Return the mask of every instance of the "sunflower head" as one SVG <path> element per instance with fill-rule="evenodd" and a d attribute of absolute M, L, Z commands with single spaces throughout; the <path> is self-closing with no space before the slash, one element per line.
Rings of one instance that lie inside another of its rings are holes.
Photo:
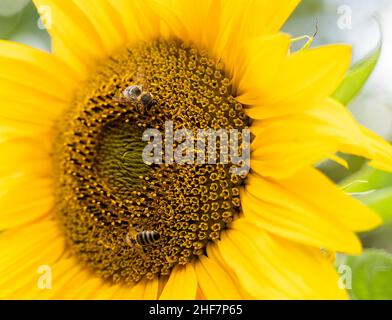
<path fill-rule="evenodd" d="M 249 121 L 242 105 L 234 99 L 231 81 L 225 76 L 222 63 L 218 63 L 205 52 L 176 40 L 156 40 L 148 43 L 141 43 L 125 48 L 98 68 L 85 83 L 81 85 L 72 102 L 56 125 L 57 137 L 52 148 L 56 151 L 53 156 L 57 185 L 57 207 L 71 245 L 85 262 L 96 270 L 106 279 L 133 283 L 145 278 L 168 275 L 175 265 L 184 265 L 205 254 L 208 243 L 220 239 L 220 234 L 240 212 L 240 189 L 245 177 L 231 174 L 233 163 L 219 164 L 196 164 L 194 160 L 182 165 L 171 159 L 166 163 L 167 157 L 160 156 L 154 163 L 144 163 L 142 156 L 146 143 L 141 139 L 146 128 L 164 131 L 186 129 L 194 131 L 212 129 L 239 130 L 247 128 Z M 155 232 L 160 238 L 142 245 L 134 241 L 125 241 L 131 233 L 142 234 L 147 231 Z M 191 160 L 197 158 L 197 150 L 192 150 Z M 168 122 L 173 124 L 173 128 L 167 128 Z"/>
<path fill-rule="evenodd" d="M 2 266 L 0 270 L 0 293 L 8 297 L 58 298 L 177 299 L 346 298 L 346 292 L 338 288 L 338 277 L 326 252 L 360 253 L 362 247 L 355 232 L 368 230 L 380 224 L 380 219 L 370 210 L 345 194 L 313 166 L 328 157 L 344 165 L 344 161 L 335 155 L 338 151 L 367 157 L 374 167 L 392 171 L 392 151 L 390 145 L 357 123 L 346 109 L 330 97 L 342 80 L 350 64 L 351 48 L 345 45 L 332 45 L 291 52 L 291 35 L 278 32 L 297 4 L 297 0 L 266 1 L 102 0 L 93 2 L 78 0 L 35 0 L 36 7 L 50 8 L 50 29 L 53 53 L 49 54 L 21 45 L 0 41 L 0 149 L 10 156 L 1 160 L 0 179 L 0 247 Z M 55 278 L 52 290 L 43 292 L 36 287 L 36 267 L 49 265 Z M 216 139 L 208 139 L 211 133 L 218 133 Z"/>

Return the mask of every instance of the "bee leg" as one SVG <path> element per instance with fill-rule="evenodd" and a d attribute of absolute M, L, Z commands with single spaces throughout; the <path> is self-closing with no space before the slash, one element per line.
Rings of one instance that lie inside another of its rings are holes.
<path fill-rule="evenodd" d="M 146 109 L 144 105 L 142 104 L 140 104 L 138 108 L 139 113 L 143 115 L 146 113 Z"/>
<path fill-rule="evenodd" d="M 140 244 L 136 244 L 135 247 L 134 247 L 139 256 L 143 259 L 144 262 L 146 262 L 147 258 L 142 246 Z"/>

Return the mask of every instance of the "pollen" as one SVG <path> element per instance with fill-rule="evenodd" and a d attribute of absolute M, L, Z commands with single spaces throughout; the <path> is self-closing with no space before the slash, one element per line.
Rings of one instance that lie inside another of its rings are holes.
<path fill-rule="evenodd" d="M 245 175 L 235 176 L 231 173 L 232 163 L 222 164 L 154 164 L 142 162 L 142 153 L 147 143 L 142 141 L 143 131 L 149 127 L 165 132 L 165 122 L 172 121 L 175 130 L 186 128 L 195 131 L 199 129 L 246 129 L 250 124 L 242 106 L 233 98 L 234 90 L 222 64 L 210 58 L 207 53 L 191 45 L 186 45 L 177 41 L 156 40 L 148 43 L 141 43 L 125 49 L 103 62 L 100 66 L 79 89 L 72 102 L 56 126 L 53 160 L 56 178 L 56 207 L 71 247 L 80 260 L 102 277 L 113 282 L 134 283 L 146 278 L 169 275 L 174 266 L 190 263 L 206 253 L 206 247 L 212 242 L 219 240 L 221 234 L 240 213 L 240 189 L 246 179 Z M 121 93 L 132 85 L 141 86 L 154 98 L 154 104 L 142 109 L 138 101 L 127 102 L 120 99 Z M 156 239 L 140 244 L 136 239 L 147 232 L 154 232 Z"/>

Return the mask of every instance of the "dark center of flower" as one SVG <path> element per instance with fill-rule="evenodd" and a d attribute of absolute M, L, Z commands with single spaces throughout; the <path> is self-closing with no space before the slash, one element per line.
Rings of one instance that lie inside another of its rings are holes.
<path fill-rule="evenodd" d="M 244 176 L 232 174 L 233 163 L 221 164 L 210 164 L 146 163 L 142 158 L 142 152 L 148 143 L 141 140 L 144 129 L 154 128 L 165 134 L 165 122 L 172 121 L 175 130 L 186 128 L 195 132 L 199 129 L 243 129 L 250 125 L 241 105 L 234 100 L 229 79 L 225 77 L 222 65 L 209 58 L 205 52 L 178 42 L 158 40 L 151 43 L 132 46 L 106 61 L 79 90 L 72 103 L 57 126 L 58 135 L 55 144 L 54 162 L 57 179 L 57 209 L 72 247 L 81 259 L 106 279 L 131 283 L 144 278 L 170 274 L 171 269 L 178 264 L 184 265 L 203 255 L 209 242 L 219 239 L 221 231 L 226 228 L 240 211 L 239 187 L 244 183 Z M 124 99 L 124 90 L 133 86 L 147 93 L 145 101 Z M 218 143 L 217 155 L 223 146 Z"/>

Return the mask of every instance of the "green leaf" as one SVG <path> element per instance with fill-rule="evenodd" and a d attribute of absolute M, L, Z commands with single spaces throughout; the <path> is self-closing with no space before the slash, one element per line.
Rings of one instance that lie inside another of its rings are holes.
<path fill-rule="evenodd" d="M 23 11 L 30 2 L 29 0 L 0 0 L 0 39 L 7 39 L 15 30 L 19 25 L 21 21 Z"/>
<path fill-rule="evenodd" d="M 346 192 L 350 193 L 361 192 L 365 192 L 371 190 L 375 190 L 387 188 L 392 186 L 392 174 L 371 167 L 366 164 L 361 170 L 350 176 L 339 183 L 339 184 Z"/>
<path fill-rule="evenodd" d="M 392 221 L 392 174 L 372 168 L 366 165 L 363 169 L 344 180 L 339 184 L 345 192 L 355 197 L 370 208 L 379 214 L 383 219 L 385 223 Z"/>
<path fill-rule="evenodd" d="M 22 14 L 18 14 L 16 15 L 10 16 L 6 16 L 4 17 L 0 15 L 0 38 L 3 39 L 8 38 L 18 26 L 21 22 Z"/>
<path fill-rule="evenodd" d="M 349 292 L 352 298 L 358 300 L 392 300 L 392 256 L 386 252 L 381 250 L 366 250 L 361 256 L 357 257 L 351 256 L 347 256 L 338 269 L 339 270 L 343 264 L 351 267 L 352 284 L 351 282 L 352 288 Z"/>
<path fill-rule="evenodd" d="M 349 167 L 348 169 L 339 164 L 334 161 L 330 160 L 326 160 L 318 164 L 317 167 L 320 170 L 336 183 L 346 179 L 357 172 L 363 167 L 366 162 L 366 159 L 356 156 L 340 153 L 336 154 L 348 162 Z"/>
<path fill-rule="evenodd" d="M 360 198 L 360 201 L 379 214 L 383 219 L 384 223 L 392 221 L 392 187 L 388 187 L 383 189 L 377 190 L 365 196 Z"/>
<path fill-rule="evenodd" d="M 372 73 L 380 57 L 382 48 L 382 42 L 380 41 L 376 48 L 365 57 L 351 67 L 342 83 L 332 96 L 336 100 L 337 100 L 343 104 L 346 105 L 359 93 L 365 84 Z"/>
<path fill-rule="evenodd" d="M 18 13 L 24 9 L 30 2 L 30 0 L 1 0 L 0 3 L 0 16 L 12 16 Z"/>

